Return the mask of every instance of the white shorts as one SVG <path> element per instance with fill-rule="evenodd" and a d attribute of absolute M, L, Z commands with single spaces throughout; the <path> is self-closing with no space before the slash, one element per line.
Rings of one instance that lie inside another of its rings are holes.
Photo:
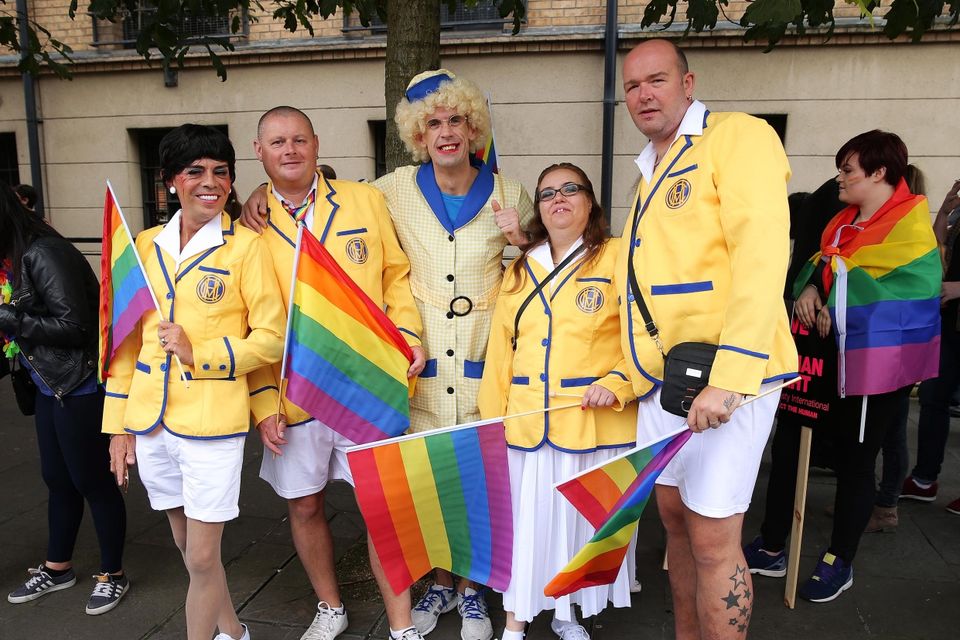
<path fill-rule="evenodd" d="M 722 518 L 748 511 L 763 452 L 770 434 L 780 395 L 777 391 L 736 410 L 728 423 L 692 436 L 660 475 L 657 484 L 678 487 L 682 501 L 687 508 L 705 517 Z M 685 423 L 684 419 L 663 410 L 660 405 L 660 390 L 638 405 L 637 445 L 652 442 L 682 427 Z M 775 382 L 761 386 L 760 392 L 780 384 Z"/>
<path fill-rule="evenodd" d="M 188 518 L 204 522 L 226 522 L 239 516 L 239 499 L 245 437 L 234 437 L 218 439 L 194 439 L 179 437 L 160 427 L 145 435 L 137 435 L 135 449 L 140 478 L 146 488 L 151 506 L 155 510 L 166 510 L 181 507 Z"/>
<path fill-rule="evenodd" d="M 311 495 L 320 492 L 330 480 L 344 480 L 353 486 L 353 481 L 344 449 L 356 444 L 315 419 L 311 421 L 287 428 L 284 435 L 288 443 L 281 447 L 283 454 L 277 457 L 265 447 L 259 476 L 268 483 L 281 498 L 290 499 Z"/>

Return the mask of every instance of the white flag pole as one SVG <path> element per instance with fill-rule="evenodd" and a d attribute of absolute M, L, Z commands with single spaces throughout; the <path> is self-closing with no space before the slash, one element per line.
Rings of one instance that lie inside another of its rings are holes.
<path fill-rule="evenodd" d="M 121 207 L 113 189 L 111 183 L 108 179 L 106 183 L 111 195 L 113 202 L 117 209 L 120 219 L 138 265 L 147 287 L 156 310 L 161 319 L 163 318 L 163 313 L 160 307 L 158 300 L 146 275 L 145 269 L 141 259 L 136 249 L 135 241 L 130 231 Z M 171 354 L 178 368 L 181 380 L 187 389 L 190 386 L 187 378 L 182 363 L 176 354 Z"/>

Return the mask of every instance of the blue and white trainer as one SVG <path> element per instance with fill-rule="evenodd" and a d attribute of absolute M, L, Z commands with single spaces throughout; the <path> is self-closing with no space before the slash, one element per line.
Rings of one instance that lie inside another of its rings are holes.
<path fill-rule="evenodd" d="M 76 584 L 76 576 L 73 570 L 69 569 L 64 575 L 54 577 L 49 574 L 45 565 L 41 563 L 40 567 L 28 569 L 30 576 L 20 587 L 8 595 L 8 602 L 13 603 L 23 603 L 37 599 L 49 593 L 71 587 Z"/>
<path fill-rule="evenodd" d="M 751 574 L 757 574 L 769 577 L 784 577 L 786 574 L 786 555 L 784 549 L 772 555 L 763 549 L 763 540 L 761 536 L 757 536 L 754 540 L 743 548 L 744 555 Z"/>
<path fill-rule="evenodd" d="M 468 587 L 459 597 L 457 608 L 462 618 L 461 635 L 461 640 L 492 640 L 493 636 L 492 624 L 488 614 L 487 605 L 482 593 Z"/>
<path fill-rule="evenodd" d="M 829 602 L 835 599 L 844 591 L 853 586 L 853 570 L 852 566 L 833 554 L 825 552 L 818 563 L 811 578 L 801 586 L 798 592 L 801 598 L 817 603 Z"/>
<path fill-rule="evenodd" d="M 437 624 L 439 616 L 456 608 L 458 600 L 458 594 L 454 588 L 434 584 L 426 591 L 417 604 L 411 611 L 413 623 L 419 633 L 424 636 L 433 631 Z"/>

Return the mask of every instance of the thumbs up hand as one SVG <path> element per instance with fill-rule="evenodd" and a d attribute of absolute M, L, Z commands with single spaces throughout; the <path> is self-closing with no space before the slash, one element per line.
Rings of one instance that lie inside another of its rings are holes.
<path fill-rule="evenodd" d="M 513 207 L 504 209 L 497 200 L 493 199 L 490 203 L 494 213 L 495 221 L 498 227 L 510 244 L 521 248 L 527 244 L 527 239 L 521 227 L 518 211 Z"/>

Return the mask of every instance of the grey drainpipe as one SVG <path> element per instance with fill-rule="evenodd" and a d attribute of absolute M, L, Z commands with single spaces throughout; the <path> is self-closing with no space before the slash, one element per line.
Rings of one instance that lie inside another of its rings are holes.
<path fill-rule="evenodd" d="M 606 9 L 604 70 L 604 80 L 601 183 L 601 204 L 605 212 L 608 223 L 611 219 L 611 213 L 613 170 L 614 122 L 616 102 L 616 79 L 618 39 L 618 27 L 617 20 L 618 4 L 617 0 L 607 0 Z"/>
<path fill-rule="evenodd" d="M 36 189 L 37 197 L 35 208 L 38 215 L 44 218 L 44 204 L 39 141 L 36 96 L 36 79 L 28 73 L 23 75 L 23 84 L 28 143 L 31 173 L 31 184 Z M 19 24 L 19 37 L 21 45 L 21 59 L 27 58 L 28 54 L 26 48 L 29 41 L 27 0 L 17 0 L 16 4 Z"/>

